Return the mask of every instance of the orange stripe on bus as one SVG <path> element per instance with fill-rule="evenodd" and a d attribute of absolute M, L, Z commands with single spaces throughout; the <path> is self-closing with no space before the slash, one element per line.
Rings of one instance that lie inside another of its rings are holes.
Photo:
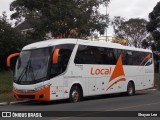
<path fill-rule="evenodd" d="M 124 78 L 122 78 L 116 81 L 108 87 L 106 91 L 109 89 L 117 83 L 119 82 L 126 81 L 126 79 Z"/>
<path fill-rule="evenodd" d="M 144 62 L 144 61 L 151 58 L 151 54 L 148 54 L 142 61 L 140 64 L 141 66 Z"/>

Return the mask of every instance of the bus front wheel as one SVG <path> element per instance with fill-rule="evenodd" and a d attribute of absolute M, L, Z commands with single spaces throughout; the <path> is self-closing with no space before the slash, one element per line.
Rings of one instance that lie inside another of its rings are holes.
<path fill-rule="evenodd" d="M 81 92 L 79 87 L 77 86 L 73 86 L 70 91 L 70 97 L 69 98 L 70 102 L 75 103 L 79 101 L 80 101 L 81 97 Z"/>

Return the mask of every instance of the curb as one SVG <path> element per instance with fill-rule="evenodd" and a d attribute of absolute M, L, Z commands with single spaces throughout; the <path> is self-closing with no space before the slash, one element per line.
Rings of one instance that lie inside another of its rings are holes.
<path fill-rule="evenodd" d="M 150 89 L 153 90 L 158 90 L 156 89 Z"/>
<path fill-rule="evenodd" d="M 153 89 L 149 89 L 153 91 L 157 90 L 158 89 L 154 88 Z"/>
<path fill-rule="evenodd" d="M 153 90 L 151 91 L 157 90 L 159 90 L 155 87 L 151 88 L 146 90 Z"/>
<path fill-rule="evenodd" d="M 13 101 L 11 102 L 4 102 L 0 103 L 0 106 L 11 105 L 13 105 L 19 103 L 28 102 L 26 101 Z"/>
<path fill-rule="evenodd" d="M 8 104 L 11 102 L 2 102 L 4 103 L 0 103 L 0 106 L 10 105 Z"/>

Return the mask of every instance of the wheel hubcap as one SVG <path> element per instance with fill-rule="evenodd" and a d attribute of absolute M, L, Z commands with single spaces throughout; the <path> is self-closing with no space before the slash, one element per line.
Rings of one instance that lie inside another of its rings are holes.
<path fill-rule="evenodd" d="M 73 91 L 72 94 L 72 96 L 73 102 L 77 102 L 79 98 L 79 93 L 77 91 Z"/>
<path fill-rule="evenodd" d="M 128 88 L 128 92 L 130 95 L 134 92 L 133 91 L 132 87 L 130 87 Z"/>

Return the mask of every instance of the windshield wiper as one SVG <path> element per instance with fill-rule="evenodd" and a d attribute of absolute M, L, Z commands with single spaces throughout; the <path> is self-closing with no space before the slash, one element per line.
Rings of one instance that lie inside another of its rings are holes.
<path fill-rule="evenodd" d="M 35 76 L 33 71 L 33 67 L 31 65 L 31 61 L 30 61 L 28 66 L 29 70 L 29 74 L 31 70 L 31 78 L 33 82 L 35 80 Z"/>
<path fill-rule="evenodd" d="M 19 77 L 18 76 L 17 82 L 21 81 L 19 80 L 22 79 L 27 71 L 30 61 L 30 58 L 29 61 L 28 61 L 26 66 L 23 70 Z"/>
<path fill-rule="evenodd" d="M 18 83 L 20 81 L 20 79 L 22 79 L 26 75 L 26 79 L 25 79 L 25 82 L 27 79 L 28 78 L 29 74 L 31 74 L 31 78 L 33 82 L 35 80 L 34 72 L 33 72 L 33 69 L 31 65 L 31 60 L 29 59 L 29 61 L 27 63 L 26 67 L 24 69 L 22 72 L 17 81 Z M 31 72 L 31 73 L 30 73 Z"/>

